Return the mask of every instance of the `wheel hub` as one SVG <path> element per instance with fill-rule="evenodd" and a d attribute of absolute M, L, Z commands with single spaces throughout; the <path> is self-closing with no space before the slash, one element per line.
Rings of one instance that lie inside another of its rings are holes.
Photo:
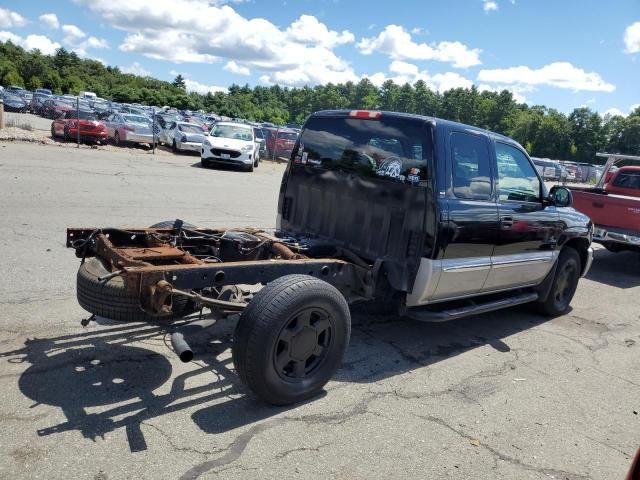
<path fill-rule="evenodd" d="M 294 360 L 303 361 L 307 360 L 317 345 L 318 336 L 317 335 L 316 330 L 309 327 L 304 327 L 300 332 L 291 338 L 290 351 L 291 356 Z"/>

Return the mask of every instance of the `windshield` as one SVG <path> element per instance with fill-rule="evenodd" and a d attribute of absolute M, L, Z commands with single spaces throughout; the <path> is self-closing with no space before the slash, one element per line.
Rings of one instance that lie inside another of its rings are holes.
<path fill-rule="evenodd" d="M 254 129 L 254 134 L 256 138 L 260 139 L 264 139 L 263 131 L 260 129 L 256 129 L 258 128 Z"/>
<path fill-rule="evenodd" d="M 79 114 L 75 111 L 70 111 L 65 114 L 65 118 L 70 119 L 76 119 L 78 118 L 84 120 L 97 120 L 97 118 L 95 114 L 91 112 L 85 111 L 80 111 Z"/>
<path fill-rule="evenodd" d="M 431 139 L 427 125 L 421 120 L 390 118 L 374 120 L 328 117 L 313 117 L 307 124 L 302 134 L 298 149 L 293 159 L 294 164 L 306 164 L 329 170 L 336 170 L 347 173 L 356 173 L 362 176 L 386 178 L 402 182 L 416 183 L 427 178 L 427 160 L 432 156 Z"/>
<path fill-rule="evenodd" d="M 278 134 L 278 138 L 281 139 L 291 140 L 295 141 L 297 138 L 297 134 L 293 132 L 279 132 Z"/>
<path fill-rule="evenodd" d="M 201 127 L 197 125 L 193 124 L 182 124 L 178 126 L 178 127 L 180 131 L 187 133 L 199 134 L 203 134 L 203 131 Z"/>
<path fill-rule="evenodd" d="M 216 125 L 211 132 L 212 137 L 218 137 L 248 141 L 253 141 L 252 130 L 248 128 L 239 126 L 231 125 Z"/>
<path fill-rule="evenodd" d="M 123 115 L 124 119 L 126 123 L 151 124 L 151 120 L 146 117 L 138 115 Z"/>

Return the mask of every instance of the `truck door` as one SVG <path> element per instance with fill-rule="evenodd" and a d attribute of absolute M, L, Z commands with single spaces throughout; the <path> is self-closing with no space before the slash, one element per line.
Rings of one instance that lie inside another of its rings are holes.
<path fill-rule="evenodd" d="M 481 291 L 489 275 L 492 256 L 498 228 L 498 214 L 493 185 L 491 145 L 487 135 L 468 132 L 453 132 L 448 136 L 450 161 L 447 165 L 446 222 L 441 224 L 444 251 L 440 265 L 441 273 L 435 292 L 431 300 L 447 299 L 475 294 Z"/>
<path fill-rule="evenodd" d="M 542 183 L 533 165 L 523 151 L 515 145 L 496 141 L 495 146 L 499 224 L 499 238 L 493 253 L 491 272 L 484 287 L 485 291 L 536 284 L 542 281 L 550 270 L 558 253 L 556 246 L 560 229 L 558 214 L 555 207 L 544 205 L 542 201 Z"/>

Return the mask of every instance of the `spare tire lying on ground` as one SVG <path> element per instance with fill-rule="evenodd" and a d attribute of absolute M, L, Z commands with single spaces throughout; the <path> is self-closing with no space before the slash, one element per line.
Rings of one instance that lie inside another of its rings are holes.
<path fill-rule="evenodd" d="M 95 315 L 117 321 L 132 322 L 149 322 L 179 319 L 194 312 L 196 307 L 193 301 L 185 297 L 173 296 L 172 301 L 172 315 L 152 315 L 142 310 L 139 301 L 138 295 L 127 290 L 123 278 L 119 276 L 103 281 L 98 279 L 112 273 L 99 258 L 88 258 L 80 267 L 77 274 L 77 298 L 80 305 L 86 310 Z M 153 224 L 150 228 L 173 228 L 175 221 L 173 220 Z M 192 225 L 184 222 L 183 227 L 190 228 L 196 228 Z"/>
<path fill-rule="evenodd" d="M 196 309 L 194 304 L 189 298 L 176 296 L 172 297 L 173 313 L 169 315 L 152 315 L 142 310 L 139 301 L 139 296 L 126 289 L 124 279 L 119 276 L 101 282 L 99 278 L 111 273 L 99 258 L 88 258 L 80 267 L 77 274 L 77 298 L 81 307 L 95 315 L 114 320 L 128 322 L 149 322 L 169 320 L 176 320 L 191 313 Z"/>

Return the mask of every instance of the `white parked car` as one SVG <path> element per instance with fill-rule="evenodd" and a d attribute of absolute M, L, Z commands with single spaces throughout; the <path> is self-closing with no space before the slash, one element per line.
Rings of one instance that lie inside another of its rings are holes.
<path fill-rule="evenodd" d="M 172 147 L 174 152 L 183 151 L 189 151 L 200 152 L 206 132 L 199 125 L 185 122 L 170 122 L 160 133 L 160 142 Z"/>
<path fill-rule="evenodd" d="M 216 164 L 236 165 L 241 166 L 248 171 L 252 171 L 259 163 L 259 158 L 260 140 L 255 138 L 253 128 L 249 125 L 232 122 L 218 122 L 211 130 L 209 134 L 205 136 L 202 144 L 201 157 L 201 163 L 203 167 L 207 167 Z"/>

